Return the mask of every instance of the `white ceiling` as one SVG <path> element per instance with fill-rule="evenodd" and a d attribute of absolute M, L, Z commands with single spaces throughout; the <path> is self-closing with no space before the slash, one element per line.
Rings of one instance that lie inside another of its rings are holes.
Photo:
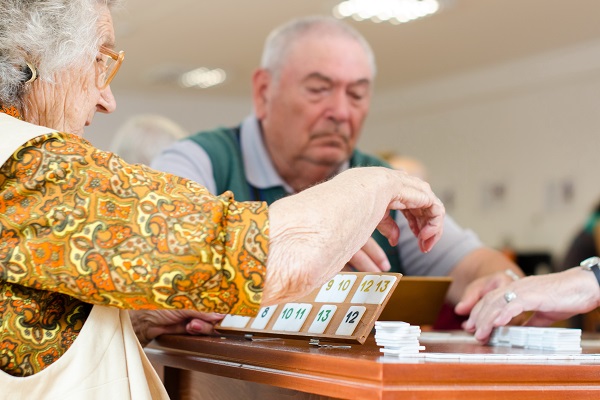
<path fill-rule="evenodd" d="M 208 95 L 248 95 L 251 73 L 258 63 L 264 39 L 272 28 L 296 16 L 319 14 L 330 15 L 336 0 L 127 0 L 124 9 L 114 16 L 118 47 L 126 51 L 126 62 L 112 86 L 121 90 L 149 91 L 155 93 L 193 91 Z M 439 78 L 591 41 L 600 41 L 600 0 L 453 0 L 450 6 L 438 14 L 402 25 L 350 21 L 370 42 L 377 57 L 378 75 L 376 85 L 378 89 L 397 88 Z M 151 78 L 175 71 L 182 71 L 201 66 L 225 69 L 229 78 L 225 84 L 207 89 L 180 89 L 175 85 L 153 82 Z"/>

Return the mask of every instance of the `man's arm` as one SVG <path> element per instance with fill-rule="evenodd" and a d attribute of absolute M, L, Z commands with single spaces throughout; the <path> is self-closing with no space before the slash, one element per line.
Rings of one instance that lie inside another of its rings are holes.
<path fill-rule="evenodd" d="M 216 185 L 214 177 L 212 164 L 210 158 L 204 149 L 192 140 L 183 140 L 172 145 L 163 151 L 152 161 L 151 166 L 154 169 L 192 180 L 207 188 L 210 193 L 216 194 Z"/>
<path fill-rule="evenodd" d="M 448 298 L 452 303 L 456 305 L 455 311 L 460 315 L 468 315 L 475 304 L 485 294 L 495 289 L 506 285 L 512 282 L 516 276 L 521 277 L 525 276 L 519 267 L 498 251 L 487 247 L 483 247 L 469 253 L 455 267 L 449 275 L 454 279 L 448 293 Z M 511 270 L 515 275 L 506 272 Z"/>

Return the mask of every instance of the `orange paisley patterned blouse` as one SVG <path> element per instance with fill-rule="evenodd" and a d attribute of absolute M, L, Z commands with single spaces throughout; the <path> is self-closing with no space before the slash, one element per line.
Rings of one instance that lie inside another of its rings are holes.
<path fill-rule="evenodd" d="M 52 133 L 31 140 L 18 149 L 0 169 L 0 369 L 14 376 L 28 376 L 39 372 L 57 360 L 75 340 L 94 304 L 130 309 L 183 308 L 254 316 L 259 308 L 266 271 L 265 267 L 268 248 L 268 221 L 266 204 L 259 202 L 235 202 L 230 191 L 216 197 L 194 182 L 139 165 L 130 165 L 115 155 L 95 148 L 83 138 L 72 134 Z"/>

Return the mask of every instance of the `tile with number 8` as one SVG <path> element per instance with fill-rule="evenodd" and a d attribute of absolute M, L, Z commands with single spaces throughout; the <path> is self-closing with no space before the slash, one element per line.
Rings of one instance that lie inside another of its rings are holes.
<path fill-rule="evenodd" d="M 260 309 L 258 314 L 251 326 L 252 329 L 262 330 L 266 327 L 271 318 L 277 309 L 277 305 L 272 305 L 274 306 L 263 307 Z"/>

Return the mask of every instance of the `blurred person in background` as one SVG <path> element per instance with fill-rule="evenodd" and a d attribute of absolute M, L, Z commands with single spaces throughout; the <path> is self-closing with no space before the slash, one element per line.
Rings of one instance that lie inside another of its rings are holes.
<path fill-rule="evenodd" d="M 590 214 L 585 224 L 575 236 L 570 244 L 562 261 L 558 267 L 558 271 L 563 271 L 579 264 L 583 260 L 590 257 L 600 255 L 600 201 L 594 208 Z"/>
<path fill-rule="evenodd" d="M 188 135 L 182 127 L 170 119 L 164 116 L 156 114 L 141 114 L 130 117 L 118 130 L 110 145 L 110 150 L 118 155 L 129 163 L 138 164 L 150 165 L 151 161 L 165 148 Z"/>

